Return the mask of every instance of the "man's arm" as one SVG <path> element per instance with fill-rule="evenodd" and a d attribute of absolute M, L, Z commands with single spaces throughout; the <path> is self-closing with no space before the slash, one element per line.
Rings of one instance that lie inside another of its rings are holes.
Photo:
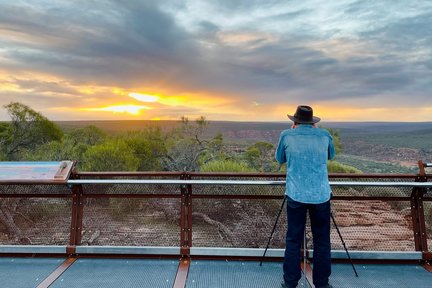
<path fill-rule="evenodd" d="M 279 139 L 279 141 L 275 154 L 275 159 L 281 164 L 285 163 L 286 161 L 286 156 L 285 147 L 282 134 L 281 135 Z"/>

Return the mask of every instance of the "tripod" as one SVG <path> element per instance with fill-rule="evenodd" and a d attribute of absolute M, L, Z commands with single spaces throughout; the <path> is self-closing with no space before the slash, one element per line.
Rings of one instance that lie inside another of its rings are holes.
<path fill-rule="evenodd" d="M 260 262 L 260 266 L 262 266 L 262 264 L 269 246 L 274 233 L 279 219 L 284 206 L 287 198 L 287 196 L 285 195 L 281 206 L 277 215 L 276 220 L 275 222 L 269 238 L 264 252 Z M 306 230 L 305 230 L 304 234 L 303 253 L 304 251 L 303 260 L 304 268 L 305 270 L 307 257 L 306 252 Z M 304 271 L 304 276 L 303 280 L 304 282 L 303 284 L 305 288 L 306 286 L 306 274 Z"/>
<path fill-rule="evenodd" d="M 262 263 L 264 259 L 272 238 L 278 222 L 280 216 L 283 209 L 284 205 L 286 201 L 287 196 L 285 194 L 284 197 L 282 204 L 280 208 L 275 222 L 269 238 L 265 249 L 264 253 L 260 262 L 260 266 L 262 266 Z"/>
<path fill-rule="evenodd" d="M 355 276 L 358 277 L 358 275 L 352 260 L 350 256 L 347 248 L 341 234 L 339 229 L 337 225 L 332 212 L 330 212 L 330 215 L 337 232 L 340 238 L 346 253 L 349 260 L 353 269 Z"/>
<path fill-rule="evenodd" d="M 262 266 L 262 263 L 264 259 L 274 233 L 279 219 L 284 206 L 286 201 L 287 196 L 285 195 L 281 206 L 278 213 L 272 230 L 269 238 L 264 252 L 260 262 L 260 266 Z M 354 272 L 355 276 L 358 277 L 358 274 L 351 258 L 347 248 L 340 231 L 338 227 L 332 212 L 330 210 L 330 215 L 333 223 L 335 227 L 341 241 Z M 304 244 L 304 254 L 306 251 L 306 244 Z M 306 243 L 306 236 L 304 236 L 304 243 Z M 306 255 L 304 255 L 304 262 L 306 258 Z"/>

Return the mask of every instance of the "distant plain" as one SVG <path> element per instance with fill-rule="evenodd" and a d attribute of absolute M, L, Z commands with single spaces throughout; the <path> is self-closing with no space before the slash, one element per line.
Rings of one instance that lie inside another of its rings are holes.
<path fill-rule="evenodd" d="M 322 122 L 320 126 L 324 128 L 331 128 L 339 132 L 344 151 L 337 156 L 338 161 L 355 167 L 366 173 L 418 173 L 417 163 L 419 159 L 425 162 L 432 162 L 432 122 Z M 245 122 L 223 121 L 210 121 L 203 137 L 211 137 L 221 133 L 227 146 L 238 148 L 244 148 L 258 141 L 266 141 L 276 145 L 281 131 L 290 127 L 291 122 Z M 148 127 L 160 127 L 164 132 L 180 127 L 180 121 L 123 120 L 125 121 L 106 120 L 108 121 L 65 121 L 55 122 L 65 130 L 93 125 L 111 134 L 144 129 Z"/>

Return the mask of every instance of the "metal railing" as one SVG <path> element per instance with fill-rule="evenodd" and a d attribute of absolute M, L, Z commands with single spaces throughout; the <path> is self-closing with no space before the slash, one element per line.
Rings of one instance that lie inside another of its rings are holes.
<path fill-rule="evenodd" d="M 0 185 L 0 210 L 2 214 L 0 226 L 0 252 L 6 255 L 16 253 L 97 254 L 158 254 L 191 256 L 260 256 L 276 212 L 283 198 L 285 174 L 246 173 L 242 174 L 222 173 L 100 173 L 74 173 L 66 185 L 13 183 Z M 330 174 L 330 179 L 334 195 L 332 208 L 348 247 L 357 258 L 419 259 L 428 260 L 432 258 L 429 248 L 432 243 L 432 194 L 427 192 L 432 186 L 430 175 L 384 174 Z M 278 257 L 282 255 L 286 225 L 286 220 L 280 222 L 268 255 Z M 332 230 L 333 256 L 338 258 L 340 247 L 336 234 Z M 310 242 L 307 248 L 314 250 Z"/>

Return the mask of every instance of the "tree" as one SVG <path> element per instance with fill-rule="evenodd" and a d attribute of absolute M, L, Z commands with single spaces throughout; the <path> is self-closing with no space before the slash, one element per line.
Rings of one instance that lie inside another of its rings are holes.
<path fill-rule="evenodd" d="M 0 160 L 20 160 L 22 155 L 29 151 L 34 151 L 39 147 L 51 141 L 58 141 L 62 139 L 63 134 L 59 127 L 42 115 L 25 105 L 17 102 L 13 102 L 5 106 L 11 119 L 11 122 L 5 122 L 0 124 Z M 10 236 L 16 238 L 23 244 L 30 244 L 28 238 L 24 237 L 20 228 L 16 225 L 14 217 L 16 216 L 20 201 L 19 199 L 12 198 L 0 200 L 0 219 L 8 231 Z"/>
<path fill-rule="evenodd" d="M 118 139 L 113 139 L 115 140 L 108 141 L 101 144 L 90 147 L 83 155 L 83 162 L 82 169 L 86 171 L 136 171 L 139 166 L 139 161 L 132 152 L 127 144 L 123 141 Z"/>
<path fill-rule="evenodd" d="M 40 145 L 57 140 L 57 141 L 61 140 L 63 133 L 58 126 L 36 111 L 25 105 L 17 102 L 13 102 L 5 106 L 11 119 L 11 123 L 3 123 L 0 128 L 0 134 L 1 138 L 0 143 L 3 157 L 9 160 L 19 160 L 20 153 L 27 150 L 33 151 Z"/>
<path fill-rule="evenodd" d="M 245 158 L 251 167 L 255 168 L 258 171 L 262 172 L 266 172 L 275 171 L 278 165 L 274 157 L 274 153 L 275 153 L 273 144 L 263 141 L 259 141 L 248 147 L 245 153 Z"/>
<path fill-rule="evenodd" d="M 121 138 L 126 144 L 139 162 L 138 171 L 158 171 L 162 170 L 162 159 L 167 152 L 166 145 L 160 128 L 146 128 L 148 129 L 136 132 L 129 132 L 122 136 Z"/>
<path fill-rule="evenodd" d="M 199 171 L 199 166 L 213 160 L 223 157 L 223 137 L 220 133 L 210 139 L 204 139 L 204 133 L 209 123 L 202 115 L 194 123 L 190 123 L 187 117 L 182 117 L 181 120 L 182 128 L 178 131 L 174 131 L 171 135 L 172 137 L 167 145 L 168 149 L 164 162 L 165 170 L 174 171 Z"/>
<path fill-rule="evenodd" d="M 88 127 L 74 129 L 68 133 L 66 133 L 60 141 L 52 141 L 39 146 L 35 150 L 31 151 L 28 150 L 22 154 L 22 159 L 33 161 L 50 161 L 73 160 L 77 160 L 77 168 L 81 170 L 81 161 L 85 152 L 92 146 L 102 143 L 108 136 L 100 129 L 94 126 L 86 126 Z"/>
<path fill-rule="evenodd" d="M 81 128 L 74 129 L 67 134 L 66 136 L 74 145 L 79 144 L 84 144 L 92 146 L 98 144 L 99 144 L 106 140 L 107 136 L 107 134 L 99 128 L 93 125 L 91 125 Z"/>

